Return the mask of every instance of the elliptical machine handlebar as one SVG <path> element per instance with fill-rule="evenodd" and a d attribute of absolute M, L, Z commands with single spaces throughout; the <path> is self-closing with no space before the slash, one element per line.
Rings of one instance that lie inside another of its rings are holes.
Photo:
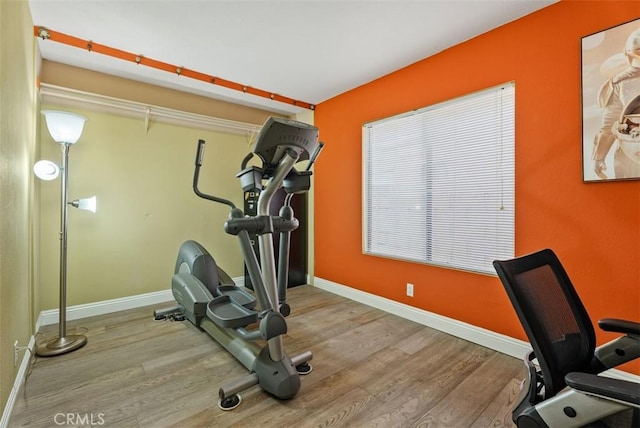
<path fill-rule="evenodd" d="M 198 167 L 202 166 L 202 160 L 204 155 L 204 151 L 206 142 L 205 141 L 200 139 L 198 142 L 197 151 L 196 155 L 195 166 Z"/>
<path fill-rule="evenodd" d="M 249 152 L 243 159 L 241 163 L 241 171 L 247 168 L 247 165 L 249 161 L 253 158 L 254 154 L 251 152 Z"/>
<path fill-rule="evenodd" d="M 235 204 L 232 201 L 212 195 L 201 192 L 198 187 L 199 175 L 200 169 L 202 165 L 203 161 L 204 151 L 206 142 L 204 140 L 200 139 L 198 143 L 195 162 L 195 166 L 193 182 L 193 189 L 196 195 L 201 198 L 215 202 L 220 203 L 227 205 L 232 209 L 236 208 Z"/>

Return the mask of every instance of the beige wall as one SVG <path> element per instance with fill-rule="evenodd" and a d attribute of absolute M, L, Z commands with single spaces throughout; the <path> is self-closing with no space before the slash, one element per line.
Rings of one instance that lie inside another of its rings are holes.
<path fill-rule="evenodd" d="M 68 306 L 76 305 L 169 289 L 178 247 L 186 239 L 195 239 L 204 245 L 224 269 L 233 277 L 243 276 L 243 261 L 236 238 L 225 233 L 222 225 L 228 216 L 228 207 L 197 198 L 191 189 L 197 140 L 204 139 L 207 143 L 200 181 L 201 190 L 231 200 L 242 208 L 242 192 L 236 175 L 243 157 L 251 150 L 247 136 L 193 129 L 169 124 L 151 122 L 147 133 L 144 120 L 85 110 L 63 108 L 89 117 L 79 142 L 69 149 L 69 200 L 97 195 L 99 210 L 95 213 L 69 208 L 68 245 Z M 41 184 L 41 233 L 40 237 L 41 279 L 41 310 L 58 308 L 58 290 L 60 181 L 56 181 Z M 60 162 L 60 148 L 45 131 L 41 134 L 42 157 Z M 46 125 L 43 117 L 40 124 L 44 130 Z M 43 109 L 59 107 L 43 105 Z"/>
<path fill-rule="evenodd" d="M 250 150 L 248 138 L 242 135 L 197 130 L 152 121 L 147 133 L 143 120 L 59 106 L 42 107 L 73 111 L 89 117 L 80 141 L 70 150 L 69 169 L 69 199 L 85 197 L 97 194 L 99 210 L 95 215 L 72 208 L 69 213 L 68 256 L 68 291 L 67 302 L 69 306 L 169 289 L 178 246 L 186 239 L 195 239 L 202 243 L 231 276 L 243 276 L 242 258 L 236 238 L 223 233 L 223 224 L 228 214 L 227 207 L 198 199 L 191 189 L 196 143 L 199 138 L 208 141 L 201 179 L 201 189 L 232 200 L 242 208 L 242 192 L 236 177 L 242 159 Z M 261 124 L 274 113 L 194 95 L 44 60 L 40 78 L 43 83 L 167 108 L 253 124 Z M 40 296 L 41 310 L 58 308 L 59 222 L 60 182 L 43 183 L 41 198 L 41 278 Z M 61 152 L 46 131 L 41 137 L 42 157 L 59 162 Z M 45 127 L 44 117 L 40 126 Z"/>
<path fill-rule="evenodd" d="M 2 1 L 0 3 L 0 402 L 3 408 L 9 396 L 17 371 L 13 363 L 13 343 L 17 339 L 24 347 L 33 333 L 34 313 L 38 308 L 33 308 L 33 231 L 36 215 L 33 202 L 35 192 L 31 169 L 36 150 L 36 123 L 35 119 L 37 106 L 35 79 L 35 52 L 31 17 L 26 1 Z"/>
<path fill-rule="evenodd" d="M 242 209 L 242 192 L 236 177 L 242 159 L 250 150 L 249 138 L 241 135 L 211 132 L 152 122 L 147 133 L 143 120 L 65 107 L 46 105 L 42 107 L 78 112 L 90 118 L 80 140 L 70 151 L 69 170 L 69 199 L 97 194 L 99 211 L 95 215 L 74 209 L 69 211 L 68 260 L 68 291 L 67 302 L 69 306 L 169 289 L 177 248 L 186 239 L 196 239 L 209 250 L 219 264 L 233 277 L 243 276 L 243 262 L 237 239 L 223 232 L 223 224 L 228 214 L 227 207 L 197 198 L 191 188 L 196 141 L 205 138 L 207 146 L 201 181 L 202 190 L 233 200 Z M 43 83 L 184 111 L 260 125 L 274 113 L 223 102 L 44 60 L 40 78 Z M 42 184 L 41 207 L 41 277 L 40 298 L 41 310 L 58 308 L 59 222 L 60 182 Z M 46 131 L 41 137 L 42 157 L 59 162 L 61 152 Z M 313 124 L 313 112 L 305 111 L 295 118 Z M 309 254 L 309 273 L 313 272 L 313 255 Z M 313 228 L 311 213 L 309 229 L 311 243 Z M 41 117 L 41 127 L 47 126 Z"/>

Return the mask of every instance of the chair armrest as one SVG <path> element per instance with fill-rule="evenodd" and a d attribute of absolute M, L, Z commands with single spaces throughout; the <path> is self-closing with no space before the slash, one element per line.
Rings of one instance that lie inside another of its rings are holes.
<path fill-rule="evenodd" d="M 640 335 L 640 323 L 626 320 L 610 318 L 606 318 L 598 321 L 598 324 L 601 329 L 605 331 L 616 332 L 620 333 L 636 335 Z"/>
<path fill-rule="evenodd" d="M 608 399 L 637 406 L 640 406 L 640 384 L 633 382 L 622 380 L 609 378 L 581 372 L 573 372 L 565 375 L 565 381 L 568 386 L 578 391 Z"/>

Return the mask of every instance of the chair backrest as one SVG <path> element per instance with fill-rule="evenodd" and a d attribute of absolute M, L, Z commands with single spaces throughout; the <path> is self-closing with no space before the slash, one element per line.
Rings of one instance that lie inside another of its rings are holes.
<path fill-rule="evenodd" d="M 566 272 L 557 257 L 552 250 L 546 249 L 511 260 L 497 261 L 493 263 L 499 277 L 502 282 L 530 342 L 541 369 L 545 387 L 544 394 L 545 399 L 553 396 L 566 385 L 564 379 L 566 374 L 573 371 L 590 371 L 595 348 L 595 334 L 593 325 Z"/>

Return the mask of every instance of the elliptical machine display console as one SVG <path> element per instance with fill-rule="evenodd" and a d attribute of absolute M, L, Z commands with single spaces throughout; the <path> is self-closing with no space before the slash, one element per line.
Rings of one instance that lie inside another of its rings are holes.
<path fill-rule="evenodd" d="M 198 328 L 204 330 L 246 367 L 250 372 L 246 377 L 219 388 L 218 406 L 224 410 L 232 410 L 241 403 L 240 392 L 256 385 L 279 399 L 291 399 L 300 389 L 300 376 L 311 372 L 311 351 L 290 357 L 284 349 L 283 336 L 287 331 L 286 316 L 290 313 L 286 298 L 289 246 L 290 233 L 299 226 L 289 203 L 292 195 L 310 190 L 311 168 L 324 145 L 318 141 L 318 129 L 311 125 L 291 120 L 271 117 L 263 125 L 252 151 L 242 162 L 241 170 L 237 175 L 244 191 L 251 189 L 261 189 L 256 216 L 247 216 L 231 201 L 199 191 L 198 180 L 203 160 L 205 141 L 199 139 L 196 155 L 193 188 L 196 195 L 204 199 L 229 206 L 230 214 L 224 226 L 226 232 L 238 237 L 247 270 L 254 288 L 254 295 L 235 284 L 202 245 L 192 240 L 184 242 L 179 249 L 172 280 L 172 293 L 179 306 L 155 312 L 156 318 L 171 316 L 175 319 L 185 318 Z M 270 202 L 275 192 L 282 187 L 288 194 L 278 216 L 269 215 Z M 279 258 L 276 266 L 272 237 L 275 232 L 280 234 Z M 250 241 L 250 234 L 258 236 L 260 259 L 259 263 Z M 247 163 L 256 154 L 262 165 L 247 167 Z M 294 165 L 308 159 L 305 170 L 298 171 Z M 267 342 L 262 348 L 256 341 Z"/>

